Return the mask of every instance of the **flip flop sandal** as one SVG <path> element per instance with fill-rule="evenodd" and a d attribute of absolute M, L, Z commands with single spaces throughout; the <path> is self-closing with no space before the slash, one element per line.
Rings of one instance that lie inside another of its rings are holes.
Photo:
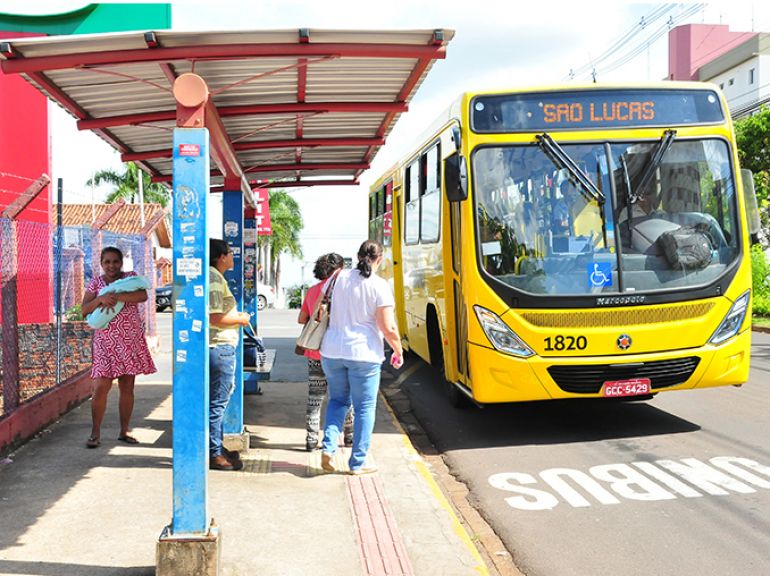
<path fill-rule="evenodd" d="M 128 435 L 123 435 L 118 437 L 118 441 L 120 441 L 129 444 L 139 444 L 138 440 L 132 436 Z"/>
<path fill-rule="evenodd" d="M 92 449 L 96 448 L 100 446 L 100 440 L 99 438 L 89 437 L 86 443 L 86 447 L 90 449 Z"/>

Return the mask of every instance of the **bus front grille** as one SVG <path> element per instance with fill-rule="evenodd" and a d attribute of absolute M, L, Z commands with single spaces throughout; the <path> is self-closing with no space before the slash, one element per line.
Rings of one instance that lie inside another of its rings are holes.
<path fill-rule="evenodd" d="M 599 393 L 604 382 L 640 378 L 650 378 L 652 390 L 674 386 L 685 382 L 693 373 L 700 361 L 700 357 L 688 357 L 679 359 L 625 364 L 584 365 L 561 365 L 548 367 L 547 371 L 559 387 L 565 392 L 582 394 Z"/>
<path fill-rule="evenodd" d="M 543 311 L 527 311 L 520 314 L 521 318 L 533 326 L 544 328 L 618 327 L 626 327 L 632 325 L 641 325 L 666 323 L 691 320 L 703 317 L 714 308 L 714 302 L 700 302 L 658 307 L 579 311 L 575 310 Z"/>

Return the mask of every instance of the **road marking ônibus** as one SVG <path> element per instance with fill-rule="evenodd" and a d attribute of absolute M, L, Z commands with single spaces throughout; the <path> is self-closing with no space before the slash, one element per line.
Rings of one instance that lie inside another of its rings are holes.
<path fill-rule="evenodd" d="M 507 505 L 520 510 L 551 510 L 563 501 L 575 508 L 588 507 L 595 503 L 609 505 L 621 503 L 622 499 L 640 501 L 657 501 L 701 497 L 705 495 L 721 496 L 735 493 L 746 494 L 757 492 L 756 488 L 770 489 L 770 468 L 753 460 L 740 457 L 715 457 L 708 460 L 708 464 L 694 458 L 686 458 L 678 461 L 661 459 L 651 462 L 640 461 L 629 464 L 621 463 L 592 466 L 586 473 L 577 469 L 558 467 L 541 471 L 537 478 L 531 474 L 516 472 L 497 473 L 489 477 L 488 482 L 495 488 L 516 494 L 505 498 Z"/>

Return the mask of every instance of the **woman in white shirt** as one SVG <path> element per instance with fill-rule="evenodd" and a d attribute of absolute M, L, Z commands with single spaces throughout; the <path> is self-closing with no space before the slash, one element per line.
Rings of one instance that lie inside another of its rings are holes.
<path fill-rule="evenodd" d="M 327 408 L 323 442 L 322 467 L 327 472 L 336 471 L 332 461 L 347 410 L 352 401 L 355 414 L 353 445 L 349 462 L 350 473 L 356 475 L 375 472 L 376 468 L 364 465 L 373 430 L 382 363 L 385 359 L 383 336 L 393 350 L 391 365 L 398 370 L 403 363 L 403 352 L 394 316 L 394 297 L 387 282 L 375 274 L 382 261 L 383 246 L 367 239 L 359 248 L 357 268 L 339 272 L 332 294 L 330 321 L 320 350 L 322 367 L 327 377 L 329 400 Z"/>

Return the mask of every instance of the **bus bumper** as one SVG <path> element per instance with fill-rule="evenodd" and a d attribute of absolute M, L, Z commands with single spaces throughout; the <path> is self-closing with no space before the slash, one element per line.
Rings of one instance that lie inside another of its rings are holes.
<path fill-rule="evenodd" d="M 720 346 L 705 345 L 700 348 L 650 354 L 583 357 L 535 357 L 522 359 L 503 354 L 493 349 L 469 343 L 469 359 L 473 398 L 480 403 L 499 403 L 556 399 L 602 397 L 601 381 L 596 382 L 597 392 L 572 392 L 563 390 L 548 371 L 549 366 L 569 369 L 611 364 L 649 363 L 662 360 L 673 361 L 694 357 L 699 358 L 698 365 L 684 382 L 660 388 L 653 387 L 653 393 L 666 391 L 742 384 L 748 380 L 751 337 L 751 331 L 747 330 Z"/>

